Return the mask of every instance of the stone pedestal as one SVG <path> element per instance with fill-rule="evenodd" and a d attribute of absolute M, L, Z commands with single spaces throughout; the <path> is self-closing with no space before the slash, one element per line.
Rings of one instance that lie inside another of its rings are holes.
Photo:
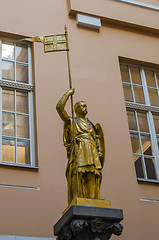
<path fill-rule="evenodd" d="M 54 226 L 54 235 L 58 237 L 56 238 L 59 240 L 107 240 L 111 238 L 112 234 L 118 235 L 119 236 L 122 232 L 123 228 L 120 222 L 123 218 L 123 211 L 119 209 L 108 208 L 104 207 L 85 206 L 79 205 L 72 205 L 59 220 Z"/>

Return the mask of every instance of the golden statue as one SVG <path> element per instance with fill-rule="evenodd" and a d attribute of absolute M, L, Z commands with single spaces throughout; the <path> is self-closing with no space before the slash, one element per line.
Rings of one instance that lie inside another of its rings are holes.
<path fill-rule="evenodd" d="M 101 176 L 101 171 L 103 167 L 104 163 L 105 148 L 104 143 L 104 136 L 100 125 L 98 122 L 95 126 L 86 116 L 87 112 L 87 105 L 82 101 L 77 102 L 74 107 L 76 115 L 74 119 L 68 115 L 65 110 L 65 106 L 70 96 L 74 94 L 74 89 L 69 89 L 63 96 L 59 101 L 56 106 L 57 111 L 59 115 L 64 122 L 64 146 L 66 147 L 67 151 L 68 162 L 66 171 L 66 175 L 68 186 L 68 204 L 70 204 L 73 199 L 77 197 L 84 198 L 99 199 L 99 193 L 102 175 Z M 75 136 L 75 142 L 73 141 Z"/>

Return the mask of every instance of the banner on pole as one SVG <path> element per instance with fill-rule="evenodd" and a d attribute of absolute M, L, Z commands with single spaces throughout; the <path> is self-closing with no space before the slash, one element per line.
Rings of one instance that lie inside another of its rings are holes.
<path fill-rule="evenodd" d="M 67 51 L 69 50 L 68 47 L 67 41 L 66 34 L 61 34 L 59 35 L 45 36 L 44 39 L 44 52 L 48 52 L 61 51 Z"/>
<path fill-rule="evenodd" d="M 44 51 L 45 53 L 49 52 L 62 51 L 66 51 L 70 50 L 68 48 L 67 38 L 66 34 L 58 34 L 60 35 L 55 35 L 45 36 L 41 37 L 43 36 L 38 36 L 31 38 L 25 38 L 19 41 L 25 40 L 23 41 L 36 42 L 42 42 L 44 45 Z"/>

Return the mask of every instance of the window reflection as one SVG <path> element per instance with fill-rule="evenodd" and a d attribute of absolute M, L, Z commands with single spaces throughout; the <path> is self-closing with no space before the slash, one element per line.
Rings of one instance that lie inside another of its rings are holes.
<path fill-rule="evenodd" d="M 143 88 L 142 87 L 138 87 L 134 86 L 133 89 L 134 87 L 135 101 L 137 103 L 139 103 L 144 104 L 145 102 L 143 92 Z"/>
<path fill-rule="evenodd" d="M 28 111 L 28 93 L 27 93 L 16 91 L 16 111 L 20 113 L 26 113 L 27 115 Z"/>
<path fill-rule="evenodd" d="M 2 57 L 3 59 L 12 60 L 14 59 L 14 48 L 13 43 L 7 42 L 3 42 L 2 45 Z"/>
<path fill-rule="evenodd" d="M 12 90 L 8 90 L 2 89 L 2 110 L 14 112 L 14 91 Z"/>
<path fill-rule="evenodd" d="M 16 61 L 23 62 L 27 63 L 28 61 L 28 50 L 27 46 L 26 46 L 22 44 L 17 44 L 16 47 Z"/>
<path fill-rule="evenodd" d="M 142 148 L 144 156 L 145 155 L 153 155 L 151 143 L 150 137 L 146 135 L 141 135 Z"/>
<path fill-rule="evenodd" d="M 16 80 L 17 82 L 28 83 L 28 66 L 20 65 L 21 64 L 16 64 Z"/>
<path fill-rule="evenodd" d="M 152 71 L 145 70 L 146 79 L 147 83 L 148 86 L 156 88 L 156 85 L 154 76 L 154 72 Z"/>
<path fill-rule="evenodd" d="M 130 69 L 131 71 L 131 76 L 133 84 L 137 84 L 142 85 L 141 81 L 140 72 L 138 68 L 131 67 Z"/>
<path fill-rule="evenodd" d="M 139 128 L 141 132 L 149 132 L 147 120 L 147 116 L 146 113 L 137 112 L 138 120 L 139 124 Z"/>
<path fill-rule="evenodd" d="M 17 163 L 22 164 L 30 164 L 30 152 L 29 141 L 27 142 L 21 141 L 17 141 Z"/>
<path fill-rule="evenodd" d="M 154 159 L 149 158 L 145 158 L 145 162 L 147 173 L 148 180 L 149 179 L 157 179 L 156 175 L 156 171 Z"/>
<path fill-rule="evenodd" d="M 132 102 L 133 100 L 132 96 L 131 87 L 130 85 L 124 85 L 126 84 L 123 85 L 124 91 L 125 101 L 129 101 Z"/>
<path fill-rule="evenodd" d="M 5 61 L 2 61 L 2 79 L 8 80 L 10 81 L 14 81 L 14 63 Z"/>
<path fill-rule="evenodd" d="M 130 81 L 129 76 L 128 67 L 124 65 L 122 65 L 120 66 L 121 70 L 122 81 L 124 82 L 128 82 L 129 84 Z"/>
<path fill-rule="evenodd" d="M 14 114 L 3 113 L 2 119 L 3 117 L 2 124 L 2 134 L 8 136 L 14 136 L 15 134 L 14 128 L 15 124 L 14 125 L 15 121 L 14 118 Z"/>
<path fill-rule="evenodd" d="M 7 162 L 14 163 L 15 161 L 15 141 L 13 140 L 7 139 L 3 139 L 2 142 L 2 158 L 3 162 Z"/>
<path fill-rule="evenodd" d="M 158 95 L 157 94 L 157 90 L 149 89 L 148 90 L 149 94 L 150 102 L 152 106 L 159 106 Z"/>
<path fill-rule="evenodd" d="M 156 75 L 158 87 L 159 89 L 159 72 L 156 72 Z"/>
<path fill-rule="evenodd" d="M 131 111 L 127 111 L 128 121 L 129 125 L 129 129 L 132 130 L 133 130 L 137 131 L 137 127 L 135 117 L 135 112 Z"/>
<path fill-rule="evenodd" d="M 159 116 L 158 115 L 154 115 L 153 113 L 153 118 L 156 132 L 156 134 L 159 134 Z"/>
<path fill-rule="evenodd" d="M 29 126 L 28 117 L 20 115 L 17 115 L 17 137 L 28 138 L 29 138 Z"/>
<path fill-rule="evenodd" d="M 136 172 L 137 177 L 140 178 L 144 178 L 143 166 L 142 161 L 142 157 L 136 156 L 134 156 L 134 160 Z"/>
<path fill-rule="evenodd" d="M 139 141 L 139 136 L 136 134 L 131 134 L 131 141 L 133 153 L 140 154 L 141 154 L 140 146 Z"/>

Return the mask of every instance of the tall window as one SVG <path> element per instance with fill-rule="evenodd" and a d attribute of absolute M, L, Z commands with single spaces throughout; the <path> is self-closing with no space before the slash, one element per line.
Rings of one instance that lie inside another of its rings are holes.
<path fill-rule="evenodd" d="M 129 65 L 127 64 L 121 64 L 120 66 L 122 79 L 125 98 L 126 104 L 129 127 L 134 161 L 136 172 L 137 177 L 139 180 L 158 181 L 159 179 L 159 70 L 153 69 L 149 69 L 145 67 Z"/>
<path fill-rule="evenodd" d="M 26 166 L 35 166 L 34 148 L 33 109 L 33 93 L 31 61 L 31 50 L 29 46 L 25 44 L 7 40 L 3 39 L 0 39 L 0 62 L 1 60 L 0 69 L 0 160 L 1 164 L 21 165 Z"/>

